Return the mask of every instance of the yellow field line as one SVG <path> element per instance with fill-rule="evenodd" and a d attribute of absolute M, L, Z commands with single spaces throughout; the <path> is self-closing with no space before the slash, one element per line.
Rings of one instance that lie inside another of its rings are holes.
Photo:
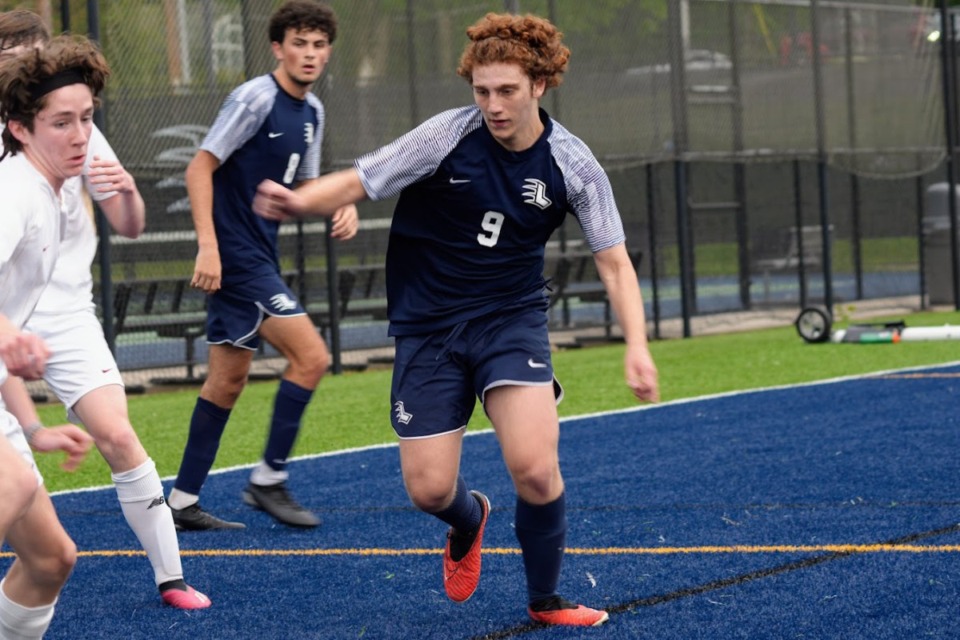
<path fill-rule="evenodd" d="M 565 553 L 576 555 L 660 555 L 816 553 L 960 553 L 960 545 L 859 544 L 826 544 L 822 545 L 743 545 L 721 546 L 568 548 Z M 440 555 L 441 549 L 332 548 L 328 549 L 226 549 L 182 550 L 181 556 L 206 557 L 276 557 L 347 556 L 368 557 Z M 142 550 L 94 550 L 78 552 L 79 557 L 133 557 L 146 555 Z M 483 551 L 484 555 L 520 555 L 520 550 L 516 548 L 490 548 Z M 15 554 L 2 552 L 0 558 L 12 558 Z"/>

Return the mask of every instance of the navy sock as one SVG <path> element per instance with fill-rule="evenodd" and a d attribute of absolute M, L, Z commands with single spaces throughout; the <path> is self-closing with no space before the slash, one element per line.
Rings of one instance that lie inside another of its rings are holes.
<path fill-rule="evenodd" d="M 438 512 L 431 514 L 452 527 L 459 533 L 470 533 L 477 529 L 482 519 L 482 512 L 479 502 L 469 493 L 465 482 L 462 476 L 458 476 L 455 496 L 450 506 Z"/>
<path fill-rule="evenodd" d="M 529 602 L 534 602 L 556 595 L 561 565 L 564 553 L 567 524 L 565 512 L 565 494 L 561 494 L 558 499 L 545 505 L 531 505 L 518 497 L 515 516 L 516 534 L 521 548 L 527 580 Z"/>
<path fill-rule="evenodd" d="M 177 490 L 194 495 L 199 494 L 213 464 L 219 447 L 220 440 L 230 415 L 230 409 L 224 409 L 202 398 L 198 398 L 191 420 L 187 442 L 179 471 L 174 486 Z"/>
<path fill-rule="evenodd" d="M 276 471 L 283 471 L 286 467 L 287 459 L 292 451 L 300 428 L 302 417 L 313 394 L 313 390 L 302 387 L 284 378 L 280 383 L 278 391 L 275 397 L 273 415 L 264 453 L 264 459 L 269 467 Z"/>

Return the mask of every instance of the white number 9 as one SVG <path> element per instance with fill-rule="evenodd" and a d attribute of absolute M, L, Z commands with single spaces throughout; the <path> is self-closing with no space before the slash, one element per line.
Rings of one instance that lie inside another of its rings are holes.
<path fill-rule="evenodd" d="M 488 211 L 484 216 L 481 226 L 486 233 L 479 233 L 476 238 L 480 244 L 487 247 L 493 247 L 497 244 L 505 216 L 504 214 L 492 211 Z"/>

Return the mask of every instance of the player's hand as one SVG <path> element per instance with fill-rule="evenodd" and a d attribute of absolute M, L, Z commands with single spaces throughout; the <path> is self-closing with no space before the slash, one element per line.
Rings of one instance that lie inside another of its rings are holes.
<path fill-rule="evenodd" d="M 625 367 L 626 381 L 636 398 L 641 401 L 658 402 L 660 398 L 659 389 L 658 372 L 648 348 L 644 346 L 629 346 L 625 358 Z"/>
<path fill-rule="evenodd" d="M 252 205 L 254 212 L 263 218 L 280 222 L 301 216 L 304 210 L 303 198 L 294 191 L 271 180 L 265 180 L 259 184 Z"/>
<path fill-rule="evenodd" d="M 190 285 L 201 290 L 210 295 L 220 289 L 222 268 L 218 249 L 206 247 L 201 247 L 198 252 L 195 264 L 195 270 Z"/>
<path fill-rule="evenodd" d="M 69 424 L 55 427 L 46 427 L 38 429 L 33 435 L 30 444 L 36 451 L 46 453 L 60 450 L 66 453 L 66 458 L 60 465 L 66 471 L 74 471 L 83 460 L 95 441 L 88 433 L 76 426 Z"/>
<path fill-rule="evenodd" d="M 359 225 L 358 212 L 356 206 L 352 204 L 339 208 L 330 219 L 331 229 L 331 237 L 341 240 L 348 240 L 356 236 Z"/>
<path fill-rule="evenodd" d="M 36 335 L 25 332 L 12 332 L 10 333 L 0 333 L 0 358 L 10 374 L 29 380 L 36 380 L 42 378 L 45 368 L 45 364 L 51 353 L 42 339 Z"/>
<path fill-rule="evenodd" d="M 114 192 L 121 193 L 130 193 L 136 190 L 135 180 L 117 160 L 101 160 L 99 156 L 94 156 L 87 174 L 90 183 L 96 186 L 98 193 L 105 193 Z"/>

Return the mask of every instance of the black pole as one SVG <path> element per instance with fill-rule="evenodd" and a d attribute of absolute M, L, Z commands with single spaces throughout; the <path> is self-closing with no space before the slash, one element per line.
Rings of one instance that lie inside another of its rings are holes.
<path fill-rule="evenodd" d="M 749 229 L 746 199 L 747 195 L 745 171 L 745 163 L 738 159 L 733 165 L 734 181 L 734 199 L 737 204 L 735 211 L 735 225 L 738 244 L 738 270 L 740 302 L 743 309 L 751 308 L 750 290 L 751 284 L 751 271 L 749 247 Z M 738 153 L 744 150 L 742 87 L 740 71 L 742 62 L 741 58 L 737 6 L 739 1 L 733 0 L 728 7 L 728 25 L 731 43 L 731 87 L 733 91 L 732 125 L 733 135 L 733 150 Z"/>
<path fill-rule="evenodd" d="M 61 31 L 65 32 L 69 32 L 71 28 L 71 23 L 70 4 L 69 0 L 61 0 L 60 10 L 61 20 Z"/>
<path fill-rule="evenodd" d="M 340 303 L 339 272 L 337 256 L 337 244 L 331 234 L 333 223 L 329 217 L 325 222 L 324 240 L 326 264 L 329 338 L 329 347 L 331 354 L 331 372 L 336 375 L 342 373 L 342 360 Z M 329 86 L 325 76 L 318 87 L 318 93 L 321 101 L 326 100 L 326 91 Z M 332 155 L 328 151 L 329 138 L 325 136 L 323 140 L 324 147 L 321 152 L 321 158 L 328 158 Z M 305 261 L 297 265 L 301 272 L 301 286 L 305 287 L 306 275 Z M 305 246 L 300 255 L 305 255 Z M 325 172 L 321 166 L 321 173 Z"/>
<path fill-rule="evenodd" d="M 556 87 L 550 91 L 551 106 L 550 110 L 552 119 L 556 120 L 561 119 L 561 107 L 560 94 Z M 570 326 L 570 301 L 568 296 L 562 296 L 560 303 L 561 307 L 561 316 L 562 326 L 566 327 Z M 565 218 L 564 222 L 558 229 L 558 240 L 561 254 L 567 253 L 567 220 L 570 218 Z M 558 23 L 557 17 L 556 4 L 555 0 L 548 0 L 547 18 L 555 25 Z"/>
<path fill-rule="evenodd" d="M 408 88 L 411 128 L 419 124 L 419 108 L 417 94 L 417 83 L 416 81 L 417 71 L 415 17 L 414 0 L 407 0 L 406 9 L 407 33 L 408 61 Z"/>
<path fill-rule="evenodd" d="M 337 279 L 338 272 L 335 242 L 331 234 L 332 222 L 329 218 L 326 223 L 325 238 L 327 265 L 328 306 L 330 333 L 330 349 L 332 357 L 332 374 L 342 374 L 342 359 L 340 333 L 339 292 Z"/>
<path fill-rule="evenodd" d="M 654 326 L 654 339 L 661 339 L 660 322 L 661 312 L 659 298 L 658 271 L 657 232 L 656 213 L 657 209 L 656 204 L 657 203 L 653 164 L 647 164 L 645 168 L 646 180 L 648 228 L 648 248 L 652 294 L 652 306 Z"/>
<path fill-rule="evenodd" d="M 926 267 L 926 253 L 924 245 L 924 241 L 923 220 L 925 216 L 924 189 L 924 183 L 923 176 L 918 174 L 915 180 L 915 193 L 916 199 L 917 221 L 918 257 L 920 267 L 919 271 L 920 281 L 920 309 L 928 309 Z M 922 161 L 918 155 L 918 167 L 922 167 Z"/>
<path fill-rule="evenodd" d="M 693 265 L 692 228 L 689 216 L 686 153 L 688 146 L 688 135 L 685 62 L 681 8 L 678 2 L 668 2 L 668 34 L 669 56 L 671 71 L 671 111 L 673 119 L 674 186 L 677 223 L 677 241 L 679 257 L 681 308 L 683 327 L 683 337 L 691 337 L 691 317 L 695 304 Z"/>
<path fill-rule="evenodd" d="M 851 236 L 852 256 L 855 273 L 855 281 L 856 299 L 863 299 L 863 273 L 862 250 L 861 202 L 860 179 L 856 172 L 858 139 L 856 128 L 853 53 L 852 20 L 851 11 L 848 7 L 844 12 L 846 54 L 845 59 L 847 102 L 847 119 L 848 137 L 854 169 L 850 174 L 851 200 Z"/>
<path fill-rule="evenodd" d="M 294 258 L 298 282 L 297 294 L 303 307 L 306 308 L 308 301 L 307 297 L 306 268 L 306 248 L 304 228 L 304 223 L 302 219 L 297 219 L 296 224 L 296 246 Z"/>
<path fill-rule="evenodd" d="M 951 269 L 955 309 L 960 311 L 960 268 L 958 268 L 958 252 L 957 233 L 958 229 L 956 196 L 957 182 L 955 161 L 956 135 L 954 128 L 954 115 L 956 111 L 956 87 L 953 82 L 954 55 L 955 51 L 954 34 L 946 0 L 939 0 L 941 24 L 941 49 L 943 96 L 945 112 L 946 162 L 946 169 L 948 181 L 948 209 L 950 225 Z"/>
<path fill-rule="evenodd" d="M 802 230 L 803 224 L 803 209 L 801 168 L 799 159 L 793 159 L 793 170 L 794 200 L 794 221 L 798 253 L 801 258 L 798 265 L 798 277 L 800 306 L 802 309 L 808 307 L 808 293 L 804 263 L 802 257 L 804 254 L 804 242 Z"/>
<path fill-rule="evenodd" d="M 821 43 L 819 20 L 819 0 L 811 0 L 811 32 L 816 120 L 817 148 L 817 167 L 819 191 L 819 216 L 820 220 L 823 263 L 824 304 L 827 309 L 832 309 L 833 303 L 831 244 L 831 234 L 829 220 L 828 178 L 826 157 L 824 100 L 823 89 Z"/>
<path fill-rule="evenodd" d="M 100 286 L 100 300 L 102 315 L 102 324 L 105 339 L 112 353 L 116 354 L 116 333 L 114 323 L 112 285 L 111 269 L 112 263 L 109 224 L 100 208 L 94 201 L 95 215 L 99 246 Z M 88 20 L 88 35 L 90 39 L 99 42 L 100 37 L 99 32 L 99 0 L 87 0 Z M 105 101 L 101 108 L 96 110 L 94 116 L 94 122 L 101 131 L 106 132 L 104 109 Z M 66 9 L 66 20 L 69 21 L 69 10 Z"/>

